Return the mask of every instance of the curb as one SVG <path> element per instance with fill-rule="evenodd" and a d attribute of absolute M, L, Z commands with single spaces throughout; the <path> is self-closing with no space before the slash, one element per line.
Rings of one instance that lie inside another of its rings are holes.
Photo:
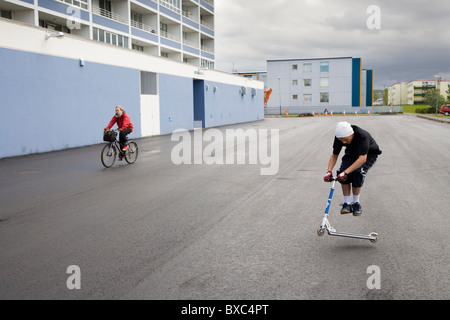
<path fill-rule="evenodd" d="M 437 118 L 435 117 L 420 115 L 416 115 L 417 117 L 433 121 L 436 121 L 437 122 L 450 124 L 450 119 L 448 119 L 448 120 L 444 118 L 444 119 Z"/>

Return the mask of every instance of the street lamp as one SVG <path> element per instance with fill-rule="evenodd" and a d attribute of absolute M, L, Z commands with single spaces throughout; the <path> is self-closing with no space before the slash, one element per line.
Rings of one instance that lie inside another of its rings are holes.
<path fill-rule="evenodd" d="M 281 90 L 280 81 L 280 77 L 278 77 L 279 87 L 279 97 L 280 111 L 280 115 L 282 114 L 281 111 Z"/>
<path fill-rule="evenodd" d="M 47 40 L 52 37 L 56 37 L 56 38 L 60 39 L 64 38 L 64 33 L 62 32 L 56 32 L 58 33 L 46 34 L 45 39 L 46 40 Z"/>
<path fill-rule="evenodd" d="M 438 86 L 438 82 L 440 77 L 438 75 L 434 75 L 435 78 L 437 78 L 436 81 L 436 106 L 435 113 L 437 117 L 438 101 L 439 95 Z"/>

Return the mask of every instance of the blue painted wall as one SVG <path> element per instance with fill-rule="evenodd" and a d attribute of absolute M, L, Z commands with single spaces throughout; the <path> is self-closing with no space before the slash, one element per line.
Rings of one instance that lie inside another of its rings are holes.
<path fill-rule="evenodd" d="M 206 128 L 231 124 L 255 121 L 264 119 L 264 95 L 263 90 L 256 90 L 256 95 L 252 97 L 252 89 L 247 87 L 247 92 L 244 96 L 239 93 L 241 86 L 232 85 L 214 82 L 205 81 L 205 122 L 204 126 Z M 217 87 L 216 91 L 214 91 L 214 87 Z M 206 85 L 209 88 L 206 90 Z"/>
<path fill-rule="evenodd" d="M 353 58 L 352 61 L 352 106 L 357 107 L 361 106 L 361 58 Z"/>
<path fill-rule="evenodd" d="M 194 79 L 164 74 L 159 74 L 159 84 L 158 82 L 160 101 L 160 121 L 161 135 L 169 134 L 178 129 L 194 130 L 194 95 L 193 80 Z"/>
<path fill-rule="evenodd" d="M 138 137 L 140 133 L 140 79 L 139 70 L 129 69 L 87 62 L 82 68 L 78 60 L 57 57 L 0 48 L 0 111 L 3 117 L 2 126 L 2 139 L 0 139 L 0 158 L 62 149 L 66 148 L 96 144 L 102 141 L 102 130 L 113 117 L 115 105 L 122 105 L 130 116 L 135 130 L 129 137 Z"/>

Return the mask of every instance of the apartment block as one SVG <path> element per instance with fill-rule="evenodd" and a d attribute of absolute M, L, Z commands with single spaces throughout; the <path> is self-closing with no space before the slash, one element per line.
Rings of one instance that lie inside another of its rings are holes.
<path fill-rule="evenodd" d="M 114 46 L 122 47 L 210 69 L 215 69 L 215 45 L 214 0 L 0 0 L 0 13 L 1 17 L 26 23 L 32 25 L 97 41 Z"/>
<path fill-rule="evenodd" d="M 437 85 L 440 95 L 447 99 L 448 95 L 447 90 L 448 92 L 450 81 L 448 80 L 440 80 L 440 81 L 425 79 L 421 80 L 413 80 L 409 82 L 403 82 L 394 84 L 388 87 L 388 104 L 392 106 L 393 105 L 419 105 L 424 104 L 425 95 L 430 91 L 428 90 L 436 89 Z"/>
<path fill-rule="evenodd" d="M 268 103 L 268 109 L 281 109 L 284 113 L 285 109 L 297 110 L 299 112 L 309 112 L 313 110 L 320 110 L 345 107 L 364 107 L 372 106 L 373 94 L 373 70 L 362 69 L 362 58 L 342 57 L 332 57 L 330 58 L 305 59 L 267 60 L 267 87 L 272 89 L 272 94 Z"/>

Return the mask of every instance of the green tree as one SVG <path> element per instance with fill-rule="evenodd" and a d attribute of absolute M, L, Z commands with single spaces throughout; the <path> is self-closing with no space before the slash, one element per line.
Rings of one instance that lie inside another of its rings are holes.
<path fill-rule="evenodd" d="M 383 94 L 383 103 L 386 107 L 388 104 L 388 89 L 384 89 Z"/>
<path fill-rule="evenodd" d="M 437 91 L 434 87 L 433 89 L 429 89 L 427 94 L 425 94 L 424 100 L 424 104 L 426 104 L 430 106 L 430 108 L 436 109 Z M 440 107 L 445 104 L 446 99 L 443 96 L 439 94 L 437 107 L 439 112 Z"/>
<path fill-rule="evenodd" d="M 446 91 L 447 95 L 447 103 L 450 104 L 450 85 L 448 85 L 448 90 Z"/>

